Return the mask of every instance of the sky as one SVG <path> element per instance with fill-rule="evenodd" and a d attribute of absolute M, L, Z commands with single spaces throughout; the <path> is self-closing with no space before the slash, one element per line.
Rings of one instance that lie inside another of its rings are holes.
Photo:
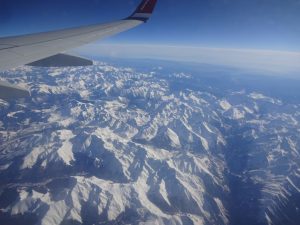
<path fill-rule="evenodd" d="M 210 49 L 214 52 L 218 49 L 244 49 L 246 54 L 248 50 L 257 50 L 258 53 L 274 51 L 276 56 L 280 53 L 295 52 L 293 60 L 300 62 L 300 58 L 297 54 L 300 50 L 300 0 L 171 0 L 158 0 L 157 7 L 150 21 L 144 25 L 106 40 L 99 43 L 100 49 L 106 44 L 116 48 L 123 45 L 139 48 L 153 45 L 159 50 L 157 46 L 180 47 L 185 46 L 185 52 L 192 48 L 197 50 Z M 128 17 L 134 10 L 141 0 L 41 0 L 0 0 L 0 36 L 7 36 L 38 32 L 111 21 Z M 222 51 L 217 54 L 226 54 Z M 85 51 L 91 48 L 84 48 Z M 289 57 L 283 60 L 288 61 Z"/>

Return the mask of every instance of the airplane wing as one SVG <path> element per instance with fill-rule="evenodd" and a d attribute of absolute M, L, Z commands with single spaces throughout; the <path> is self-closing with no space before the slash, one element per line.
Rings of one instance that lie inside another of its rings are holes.
<path fill-rule="evenodd" d="M 132 15 L 125 19 L 104 24 L 98 24 L 80 27 L 48 32 L 11 37 L 6 37 L 0 38 L 0 70 L 5 70 L 19 66 L 29 64 L 34 65 L 34 62 L 55 56 L 57 54 L 92 42 L 101 39 L 108 37 L 133 28 L 146 22 L 150 17 L 158 0 L 143 0 L 136 10 Z M 1 88 L 1 82 L 0 84 L 0 90 Z"/>

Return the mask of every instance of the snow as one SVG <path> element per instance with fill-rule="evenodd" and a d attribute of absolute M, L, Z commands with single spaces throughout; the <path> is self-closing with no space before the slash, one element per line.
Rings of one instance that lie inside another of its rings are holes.
<path fill-rule="evenodd" d="M 245 112 L 238 110 L 240 109 L 234 108 L 233 111 L 232 115 L 233 119 L 240 120 L 238 119 L 243 119 L 245 116 Z"/>
<path fill-rule="evenodd" d="M 255 100 L 263 100 L 269 102 L 273 104 L 277 104 L 280 105 L 283 103 L 280 100 L 274 99 L 270 97 L 268 97 L 260 93 L 252 92 L 254 93 L 249 94 L 249 97 Z"/>
<path fill-rule="evenodd" d="M 207 152 L 209 150 L 209 146 L 208 142 L 204 137 L 200 136 L 199 135 L 202 145 Z"/>
<path fill-rule="evenodd" d="M 54 86 L 43 84 L 39 86 L 39 90 L 38 90 L 40 94 L 59 94 L 68 93 L 70 91 L 69 87 L 63 86 Z"/>
<path fill-rule="evenodd" d="M 144 129 L 142 134 L 142 138 L 149 141 L 153 139 L 157 134 L 158 130 L 158 126 L 156 124 L 152 123 L 152 124 L 145 129 Z"/>
<path fill-rule="evenodd" d="M 59 120 L 59 124 L 64 127 L 67 127 L 74 123 L 76 121 L 72 118 L 68 118 L 64 119 L 63 118 L 60 122 Z"/>
<path fill-rule="evenodd" d="M 64 127 L 68 127 L 70 125 L 75 122 L 75 119 L 69 116 L 66 118 L 60 115 L 62 114 L 59 113 L 55 111 L 58 109 L 52 109 L 52 111 L 50 117 L 48 118 L 48 122 L 51 123 L 57 123 Z"/>
<path fill-rule="evenodd" d="M 263 189 L 259 193 L 261 214 L 271 224 L 277 209 L 285 205 L 290 197 L 300 188 L 297 180 L 300 176 L 298 142 L 297 135 L 299 131 L 298 115 L 299 108 L 292 105 L 272 105 L 272 112 L 265 111 L 266 101 L 279 102 L 275 98 L 271 100 L 261 94 L 244 92 L 227 94 L 225 99 L 218 100 L 218 96 L 206 91 L 196 91 L 183 88 L 178 92 L 174 92 L 169 86 L 170 82 L 154 73 L 142 73 L 98 63 L 96 67 L 82 68 L 73 68 L 61 70 L 49 69 L 53 86 L 47 86 L 48 80 L 39 74 L 38 81 L 34 85 L 34 93 L 39 90 L 51 93 L 51 96 L 39 95 L 33 96 L 33 100 L 22 100 L 22 105 L 11 104 L 9 108 L 3 108 L 3 114 L 14 117 L 8 124 L 4 120 L 1 126 L 0 140 L 6 144 L 1 147 L 0 170 L 3 175 L 13 169 L 12 179 L 19 179 L 14 174 L 19 174 L 20 182 L 5 184 L 19 192 L 19 200 L 9 204 L 3 211 L 16 215 L 21 213 L 40 212 L 38 224 L 60 224 L 63 220 L 70 219 L 80 222 L 87 203 L 95 207 L 99 217 L 107 217 L 111 221 L 119 218 L 121 224 L 124 217 L 129 216 L 127 209 L 138 217 L 139 222 L 151 224 L 184 224 L 189 220 L 197 224 L 215 223 L 228 224 L 228 214 L 224 198 L 228 197 L 231 191 L 227 184 L 226 172 L 231 172 L 227 155 L 232 149 L 226 143 L 234 137 L 231 132 L 242 131 L 238 137 L 252 144 L 242 149 L 247 155 L 247 164 L 241 173 L 234 174 L 238 180 L 248 178 Z M 71 180 L 61 183 L 56 189 L 49 186 L 50 181 L 58 182 L 58 178 Z M 38 174 L 37 181 L 21 180 L 23 174 L 29 176 Z M 75 162 L 75 151 L 86 160 Z M 52 169 L 67 168 L 67 170 L 52 173 Z M 17 157 L 23 159 L 20 165 L 15 166 Z M 159 139 L 162 143 L 153 142 L 158 135 L 163 135 Z M 33 73 L 41 74 L 42 69 L 34 69 Z M 60 93 L 67 97 L 60 102 Z M 27 80 L 23 73 L 19 79 Z M 53 101 L 47 101 L 48 97 L 53 97 Z M 170 207 L 172 213 L 165 208 Z M 86 169 L 84 163 L 89 163 Z M 289 168 L 283 170 L 281 166 Z"/>
<path fill-rule="evenodd" d="M 260 93 L 259 93 L 254 92 L 249 95 L 251 98 L 258 100 L 256 99 L 265 99 L 269 98 Z"/>
<path fill-rule="evenodd" d="M 66 204 L 64 200 L 59 201 L 55 202 L 55 204 L 51 204 L 45 215 L 42 219 L 42 221 L 41 225 L 46 225 L 61 224 L 68 210 L 68 206 Z"/>
<path fill-rule="evenodd" d="M 246 112 L 250 114 L 253 114 L 254 112 L 254 111 L 246 106 L 243 107 Z"/>
<path fill-rule="evenodd" d="M 21 214 L 21 215 L 27 212 L 28 211 L 29 211 L 31 203 L 29 198 L 29 200 L 23 199 L 25 200 L 20 200 L 20 202 L 16 205 L 12 207 L 11 211 L 11 215 L 17 215 Z"/>
<path fill-rule="evenodd" d="M 219 198 L 214 198 L 214 200 L 216 203 L 219 209 L 222 216 L 221 218 L 223 219 L 223 223 L 226 224 L 230 223 L 229 222 L 228 217 L 228 213 L 222 202 Z"/>
<path fill-rule="evenodd" d="M 156 160 L 162 160 L 164 161 L 172 158 L 173 157 L 173 153 L 164 149 L 153 148 L 152 146 L 147 146 L 139 145 L 138 143 L 138 146 L 145 149 L 147 154 L 147 157 Z"/>
<path fill-rule="evenodd" d="M 167 134 L 171 141 L 171 145 L 174 147 L 179 147 L 181 146 L 180 141 L 178 136 L 172 129 L 168 128 L 167 130 Z"/>
<path fill-rule="evenodd" d="M 138 196 L 138 198 L 143 207 L 149 210 L 150 213 L 157 216 L 163 217 L 165 216 L 163 212 L 147 198 L 147 193 L 149 189 L 149 185 L 147 183 L 147 175 L 144 171 L 134 185 L 135 190 Z"/>
<path fill-rule="evenodd" d="M 194 159 L 195 163 L 199 169 L 205 173 L 206 174 L 208 174 L 217 184 L 217 180 L 216 182 L 215 177 L 210 171 L 209 158 L 207 157 L 203 157 L 205 158 L 198 158 Z"/>
<path fill-rule="evenodd" d="M 80 206 L 79 209 L 74 205 L 74 208 L 73 208 L 69 211 L 67 216 L 66 219 L 74 220 L 80 223 L 82 223 L 81 213 L 80 209 L 82 208 Z"/>
<path fill-rule="evenodd" d="M 287 140 L 291 150 L 297 155 L 299 156 L 299 153 L 297 149 L 297 145 L 295 141 L 294 142 L 291 138 L 287 138 Z"/>
<path fill-rule="evenodd" d="M 62 145 L 57 151 L 57 153 L 64 162 L 65 164 L 70 166 L 72 161 L 74 161 L 75 160 L 72 149 L 73 147 L 72 143 L 69 141 L 74 137 L 75 137 L 71 130 L 61 130 L 60 133 L 60 138 L 63 142 L 62 141 Z"/>
<path fill-rule="evenodd" d="M 114 101 L 109 101 L 105 102 L 105 106 L 104 106 L 107 110 L 111 112 L 115 112 L 119 110 L 120 108 L 124 108 L 127 106 L 123 104 L 125 103 L 122 103 L 117 100 Z"/>
<path fill-rule="evenodd" d="M 150 121 L 150 117 L 147 112 L 144 111 L 140 109 L 137 109 L 136 112 L 136 116 L 135 114 L 134 118 L 138 127 L 144 126 L 145 125 Z"/>
<path fill-rule="evenodd" d="M 125 206 L 126 206 L 123 201 L 122 191 L 114 191 L 114 187 L 112 191 L 111 191 L 113 194 L 113 200 L 109 206 L 108 211 L 108 219 L 109 221 L 116 220 L 120 214 L 122 214 L 125 210 Z"/>
<path fill-rule="evenodd" d="M 265 213 L 265 217 L 267 221 L 268 225 L 273 225 L 273 223 L 267 212 Z"/>
<path fill-rule="evenodd" d="M 289 184 L 293 185 L 292 186 L 296 191 L 300 193 L 300 187 L 297 187 L 292 180 L 288 177 L 287 178 L 287 182 L 288 180 Z"/>
<path fill-rule="evenodd" d="M 21 190 L 19 193 L 20 200 L 22 201 L 26 199 L 29 195 L 29 193 L 24 190 Z"/>
<path fill-rule="evenodd" d="M 24 158 L 23 163 L 21 167 L 21 169 L 29 169 L 33 167 L 36 163 L 42 150 L 43 150 L 42 147 L 36 147 L 34 148 L 33 148 L 31 152 Z"/>
<path fill-rule="evenodd" d="M 0 171 L 8 169 L 10 167 L 11 163 L 3 165 L 0 166 Z"/>
<path fill-rule="evenodd" d="M 24 111 L 15 111 L 17 112 L 12 112 L 7 114 L 7 117 L 13 118 L 14 117 L 18 115 L 16 114 L 24 113 Z"/>
<path fill-rule="evenodd" d="M 1 99 L 0 100 L 0 106 L 3 107 L 8 107 L 9 105 L 9 103 Z"/>
<path fill-rule="evenodd" d="M 88 99 L 90 96 L 90 92 L 87 90 L 83 90 L 85 91 L 82 91 L 79 93 L 81 97 L 81 98 L 86 99 Z"/>
<path fill-rule="evenodd" d="M 213 134 L 214 133 L 207 123 L 205 121 L 203 124 L 207 131 Z"/>
<path fill-rule="evenodd" d="M 218 135 L 217 138 L 217 144 L 223 144 L 221 145 L 226 146 L 226 144 L 227 144 L 225 139 L 223 139 L 225 138 L 220 135 Z"/>
<path fill-rule="evenodd" d="M 60 75 L 64 72 L 63 71 L 62 69 L 54 69 L 53 71 L 49 73 L 49 76 L 51 76 L 55 77 Z"/>
<path fill-rule="evenodd" d="M 166 189 L 166 185 L 164 180 L 162 180 L 160 184 L 160 188 L 159 191 L 164 200 L 168 203 L 169 207 L 170 206 L 172 205 L 169 200 L 168 197 L 168 193 Z"/>
<path fill-rule="evenodd" d="M 223 110 L 228 111 L 232 106 L 227 100 L 223 100 L 219 102 L 220 105 Z"/>

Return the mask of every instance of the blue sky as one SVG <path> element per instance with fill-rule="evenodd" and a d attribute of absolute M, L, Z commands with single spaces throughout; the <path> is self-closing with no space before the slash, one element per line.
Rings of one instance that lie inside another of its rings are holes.
<path fill-rule="evenodd" d="M 221 48 L 227 48 L 268 49 L 284 51 L 300 51 L 300 0 L 186 0 L 182 1 L 176 0 L 158 0 L 157 8 L 150 22 L 146 25 L 107 40 L 110 43 L 124 43 L 182 45 Z M 42 31 L 107 21 L 125 17 L 132 12 L 141 0 L 42 0 L 0 0 L 0 35 L 3 36 Z"/>
<path fill-rule="evenodd" d="M 77 54 L 83 54 L 87 56 L 150 58 L 184 61 L 189 61 L 238 67 L 248 70 L 267 72 L 273 74 L 287 74 L 300 77 L 300 0 L 159 0 L 154 14 L 149 22 L 132 30 L 73 51 Z M 46 31 L 110 21 L 127 17 L 132 13 L 140 2 L 140 0 L 0 0 L 0 36 L 7 36 Z"/>

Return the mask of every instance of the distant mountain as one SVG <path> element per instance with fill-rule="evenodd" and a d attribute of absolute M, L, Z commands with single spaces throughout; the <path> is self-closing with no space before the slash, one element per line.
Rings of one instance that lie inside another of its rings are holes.
<path fill-rule="evenodd" d="M 300 99 L 280 95 L 280 89 L 273 90 L 263 83 L 270 78 L 262 77 L 260 81 L 248 82 L 249 77 L 230 75 L 238 73 L 227 68 L 195 70 L 161 65 L 156 67 L 144 65 L 143 70 L 98 62 L 93 66 L 87 67 L 55 69 L 23 67 L 0 74 L 7 80 L 25 84 L 31 89 L 32 98 L 10 102 L 0 101 L 0 224 L 46 224 L 192 224 L 223 225 L 298 224 L 300 219 Z"/>

